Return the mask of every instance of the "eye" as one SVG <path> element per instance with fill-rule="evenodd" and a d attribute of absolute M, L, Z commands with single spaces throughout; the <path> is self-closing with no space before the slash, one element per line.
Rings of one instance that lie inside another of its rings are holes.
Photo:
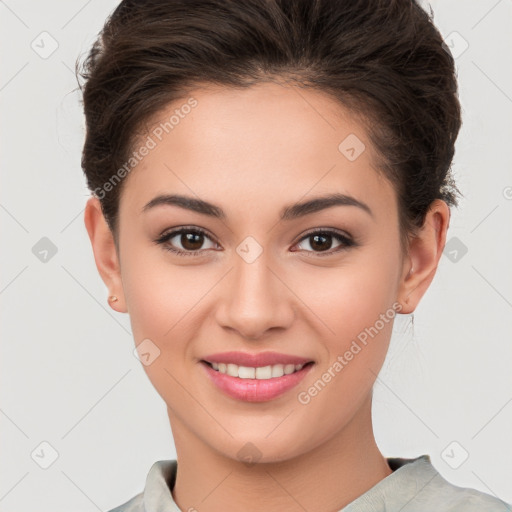
<path fill-rule="evenodd" d="M 155 240 L 155 243 L 163 245 L 165 249 L 176 254 L 186 256 L 195 256 L 207 249 L 216 248 L 217 244 L 212 239 L 204 230 L 196 227 L 183 227 L 166 233 L 165 233 Z M 213 245 L 209 247 L 203 247 L 204 241 L 210 241 Z M 182 246 L 180 247 L 176 247 L 176 243 Z"/>
<path fill-rule="evenodd" d="M 208 249 L 217 249 L 218 245 L 207 232 L 200 228 L 196 227 L 183 227 L 163 234 L 154 242 L 164 246 L 164 249 L 180 256 L 196 256 Z M 313 253 L 317 256 L 328 256 L 357 245 L 351 238 L 337 231 L 330 229 L 318 229 L 305 235 L 296 246 L 306 243 L 309 248 L 301 249 L 307 252 Z M 335 250 L 330 250 L 333 246 L 333 238 L 338 242 L 338 246 L 335 246 Z M 204 243 L 210 241 L 210 247 L 204 247 Z"/>
<path fill-rule="evenodd" d="M 297 246 L 306 241 L 310 249 L 305 248 L 306 252 L 310 252 L 317 253 L 316 256 L 326 256 L 334 254 L 353 246 L 357 244 L 349 237 L 337 231 L 326 229 L 312 231 L 302 238 L 300 242 Z M 329 250 L 333 247 L 332 238 L 339 242 L 339 244 L 335 250 Z"/>

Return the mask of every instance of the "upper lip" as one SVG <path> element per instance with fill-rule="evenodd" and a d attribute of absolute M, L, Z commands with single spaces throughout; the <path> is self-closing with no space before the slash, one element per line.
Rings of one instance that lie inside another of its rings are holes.
<path fill-rule="evenodd" d="M 228 352 L 217 353 L 206 356 L 203 360 L 210 363 L 232 363 L 239 366 L 254 367 L 259 367 L 280 364 L 286 365 L 287 364 L 305 364 L 313 360 L 297 356 L 273 352 L 263 352 L 255 354 L 248 353 L 237 351 L 232 351 Z"/>

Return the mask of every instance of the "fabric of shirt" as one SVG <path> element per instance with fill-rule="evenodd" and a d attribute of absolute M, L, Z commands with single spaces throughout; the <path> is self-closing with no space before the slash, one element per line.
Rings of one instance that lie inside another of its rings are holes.
<path fill-rule="evenodd" d="M 386 458 L 388 464 L 393 472 L 343 508 L 338 512 L 487 512 L 512 512 L 512 506 L 494 496 L 469 488 L 464 488 L 453 485 L 443 478 L 433 466 L 428 455 L 423 455 L 414 459 L 396 458 Z M 162 460 L 154 463 L 148 474 L 144 491 L 110 512 L 182 512 L 176 504 L 171 493 L 176 479 L 177 460 Z"/>

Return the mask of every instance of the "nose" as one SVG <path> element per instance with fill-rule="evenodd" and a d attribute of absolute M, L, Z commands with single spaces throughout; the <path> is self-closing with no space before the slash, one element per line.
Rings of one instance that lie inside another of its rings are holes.
<path fill-rule="evenodd" d="M 216 318 L 219 325 L 223 328 L 236 331 L 239 336 L 249 340 L 259 340 L 270 330 L 285 329 L 292 325 L 295 315 L 294 295 L 285 284 L 286 280 L 279 271 L 270 268 L 265 252 L 261 256 L 250 264 L 241 258 L 235 257 L 234 268 L 228 275 L 216 308 Z"/>

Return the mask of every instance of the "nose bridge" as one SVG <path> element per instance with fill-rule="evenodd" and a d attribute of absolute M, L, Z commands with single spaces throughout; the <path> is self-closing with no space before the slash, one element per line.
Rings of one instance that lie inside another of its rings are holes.
<path fill-rule="evenodd" d="M 268 252 L 263 251 L 254 259 L 244 257 L 244 253 L 234 255 L 234 268 L 229 277 L 229 289 L 218 308 L 218 321 L 224 327 L 229 327 L 238 331 L 244 338 L 258 338 L 266 331 L 273 327 L 287 327 L 293 319 L 293 309 L 286 292 L 286 288 L 274 274 Z"/>

